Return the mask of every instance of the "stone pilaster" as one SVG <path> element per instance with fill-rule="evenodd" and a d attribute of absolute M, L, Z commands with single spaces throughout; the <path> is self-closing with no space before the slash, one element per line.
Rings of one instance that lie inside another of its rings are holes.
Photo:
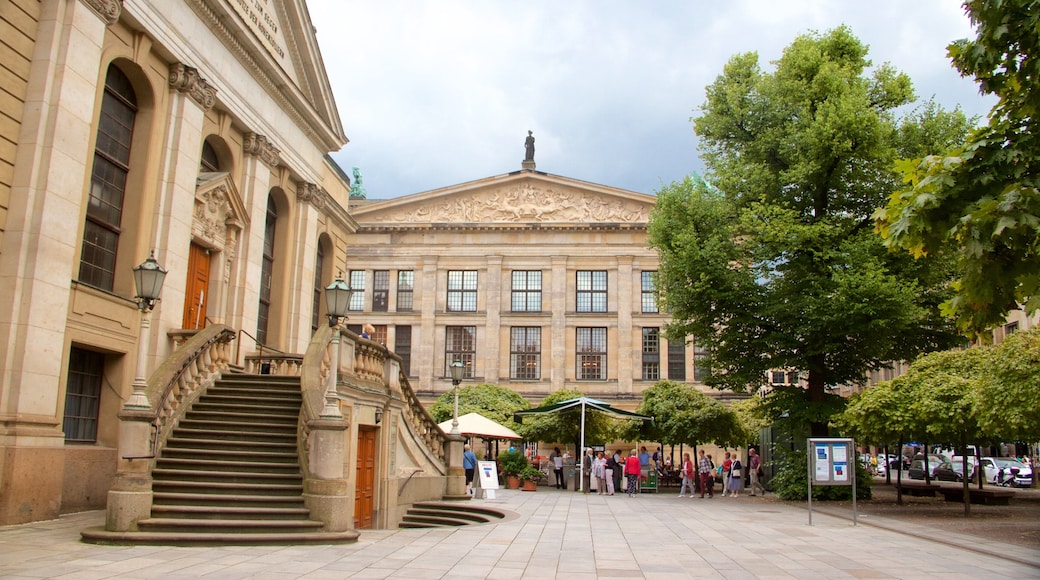
<path fill-rule="evenodd" d="M 499 255 L 487 256 L 486 315 L 485 325 L 487 352 L 484 358 L 486 365 L 484 371 L 485 382 L 498 384 L 501 372 L 500 367 L 501 362 L 500 349 L 503 340 L 501 330 L 501 312 L 503 300 L 502 293 L 502 267 L 503 257 Z M 507 345 L 509 339 L 507 334 L 505 340 Z"/>
<path fill-rule="evenodd" d="M 633 329 L 633 270 L 634 256 L 616 256 L 617 270 L 617 324 L 618 328 L 617 369 L 618 393 L 629 394 L 633 393 L 633 373 L 636 367 L 641 369 L 641 343 L 636 341 L 635 334 L 639 329 Z"/>
<path fill-rule="evenodd" d="M 564 388 L 567 375 L 566 360 L 567 329 L 566 307 L 568 299 L 568 285 L 567 256 L 551 256 L 551 282 L 550 297 L 552 317 L 551 326 L 550 351 L 551 392 Z"/>

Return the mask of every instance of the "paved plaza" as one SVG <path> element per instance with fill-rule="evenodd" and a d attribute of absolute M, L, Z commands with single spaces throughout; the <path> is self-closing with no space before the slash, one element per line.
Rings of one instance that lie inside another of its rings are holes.
<path fill-rule="evenodd" d="M 760 498 L 678 498 L 674 493 L 644 494 L 637 497 L 585 495 L 541 487 L 537 492 L 500 490 L 496 500 L 473 500 L 514 512 L 514 516 L 501 523 L 445 529 L 363 531 L 357 544 L 328 546 L 232 547 L 207 548 L 98 546 L 79 542 L 79 530 L 104 524 L 104 512 L 97 511 L 67 516 L 58 520 L 0 528 L 0 578 L 139 579 L 151 578 L 280 579 L 397 578 L 517 578 L 578 580 L 588 578 L 1040 578 L 1040 555 L 1033 550 L 995 542 L 990 543 L 938 529 L 860 515 L 860 525 L 853 527 L 848 510 L 815 504 L 810 527 L 806 508 Z"/>

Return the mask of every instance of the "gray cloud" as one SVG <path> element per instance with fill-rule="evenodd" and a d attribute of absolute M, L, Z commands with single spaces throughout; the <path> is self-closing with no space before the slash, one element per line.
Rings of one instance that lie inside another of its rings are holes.
<path fill-rule="evenodd" d="M 837 2 L 822 0 L 736 0 L 724 3 L 674 0 L 639 4 L 614 0 L 502 2 L 387 0 L 376 2 L 309 0 L 308 5 L 350 145 L 332 155 L 344 168 L 361 167 L 370 199 L 397 197 L 517 170 L 524 155 L 523 143 L 528 129 L 535 131 L 538 170 L 646 193 L 702 167 L 689 118 L 697 114 L 706 86 L 714 80 L 732 55 L 755 50 L 766 68 L 797 35 L 847 24 L 869 46 L 874 64 L 888 62 L 910 75 L 921 98 L 933 97 L 947 109 L 959 105 L 969 113 L 984 115 L 993 101 L 979 98 L 976 85 L 953 70 L 944 52 L 949 41 L 973 35 L 959 4 L 945 0 Z"/>

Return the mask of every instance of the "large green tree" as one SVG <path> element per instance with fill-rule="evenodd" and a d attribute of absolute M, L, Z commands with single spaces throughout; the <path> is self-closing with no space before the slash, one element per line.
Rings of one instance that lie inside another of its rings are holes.
<path fill-rule="evenodd" d="M 520 427 L 525 438 L 533 441 L 574 443 L 576 449 L 580 446 L 581 416 L 580 408 L 576 407 L 564 411 L 524 417 Z M 587 408 L 585 424 L 585 445 L 593 443 L 607 443 L 615 440 L 618 434 L 628 421 L 619 421 L 602 412 Z M 562 389 L 549 394 L 538 406 L 545 406 L 584 396 L 579 390 Z"/>
<path fill-rule="evenodd" d="M 823 34 L 805 34 L 789 45 L 771 73 L 761 71 L 755 53 L 735 56 L 707 91 L 707 99 L 694 123 L 712 183 L 692 177 L 662 188 L 649 227 L 649 242 L 662 258 L 657 281 L 663 304 L 673 317 L 668 337 L 692 336 L 711 353 L 711 385 L 741 391 L 759 387 L 769 369 L 796 369 L 807 381 L 799 406 L 816 407 L 810 433 L 825 436 L 830 409 L 827 386 L 860 381 L 866 372 L 891 360 L 912 359 L 919 351 L 947 347 L 956 337 L 938 311 L 951 272 L 939 258 L 920 263 L 886 250 L 872 230 L 871 214 L 897 182 L 892 163 L 902 150 L 940 150 L 963 138 L 968 124 L 962 113 L 927 105 L 900 121 L 894 112 L 914 100 L 910 80 L 887 65 L 871 70 L 866 48 L 845 26 Z"/>
<path fill-rule="evenodd" d="M 630 441 L 657 441 L 667 445 L 683 444 L 693 446 L 714 441 L 725 446 L 743 446 L 748 438 L 748 431 L 734 411 L 690 385 L 671 381 L 661 381 L 644 390 L 637 413 L 656 418 L 653 423 L 633 422 L 622 437 Z"/>
<path fill-rule="evenodd" d="M 521 394 L 503 387 L 487 383 L 460 387 L 458 391 L 460 416 L 474 412 L 479 413 L 487 418 L 506 426 L 513 426 L 513 413 L 517 411 L 530 408 L 530 404 Z M 449 390 L 441 395 L 430 408 L 430 412 L 435 421 L 442 422 L 452 418 L 454 403 L 454 392 Z M 515 430 L 523 436 L 522 426 Z"/>
<path fill-rule="evenodd" d="M 1005 441 L 1023 441 L 1034 442 L 1040 440 L 1040 329 L 1035 328 L 1029 331 L 1014 333 L 998 345 L 980 382 L 976 404 L 980 426 L 985 432 L 1000 433 Z"/>
<path fill-rule="evenodd" d="M 1040 309 L 1040 151 L 1040 0 L 970 0 L 963 5 L 977 32 L 975 40 L 958 40 L 947 47 L 955 67 L 965 76 L 975 77 L 983 94 L 994 95 L 999 100 L 990 113 L 987 125 L 973 132 L 967 140 L 947 150 L 926 155 L 909 155 L 899 166 L 905 182 L 877 214 L 879 230 L 890 245 L 910 250 L 914 255 L 933 255 L 947 250 L 957 256 L 962 278 L 956 283 L 957 294 L 944 306 L 947 313 L 955 317 L 959 328 L 969 335 L 981 335 L 988 328 L 1003 321 L 1007 311 L 1022 304 L 1029 314 Z"/>

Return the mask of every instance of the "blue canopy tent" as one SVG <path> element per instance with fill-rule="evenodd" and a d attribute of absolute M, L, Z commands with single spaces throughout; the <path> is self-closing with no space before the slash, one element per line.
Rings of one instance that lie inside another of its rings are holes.
<path fill-rule="evenodd" d="M 653 417 L 646 416 L 616 408 L 605 402 L 583 396 L 568 400 L 531 409 L 514 412 L 513 417 L 515 422 L 522 423 L 523 416 L 555 413 L 580 407 L 581 416 L 580 425 L 580 448 L 577 454 L 577 461 L 581 462 L 585 449 L 585 430 L 586 414 L 588 410 L 598 411 L 621 418 L 644 421 L 653 421 Z M 583 479 L 579 486 L 579 491 L 583 491 Z"/>

